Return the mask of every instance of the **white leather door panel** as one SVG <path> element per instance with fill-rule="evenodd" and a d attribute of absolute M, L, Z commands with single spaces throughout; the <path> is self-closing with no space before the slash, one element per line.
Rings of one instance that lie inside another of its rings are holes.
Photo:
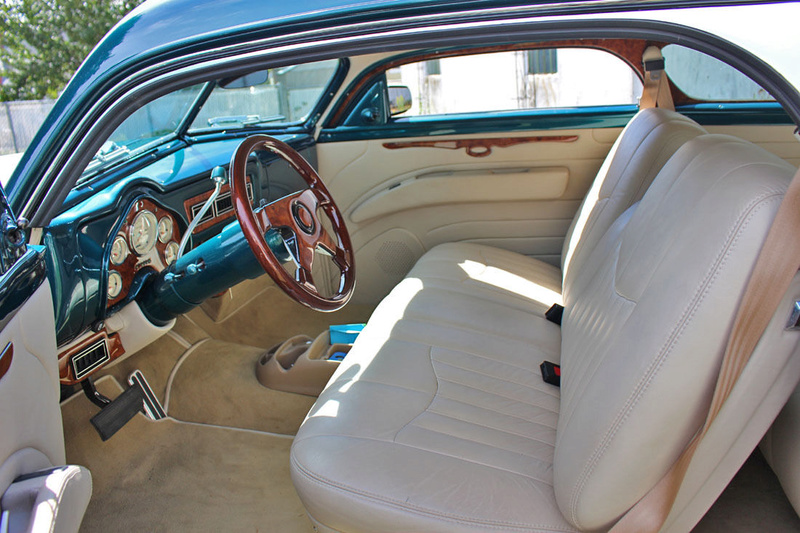
<path fill-rule="evenodd" d="M 573 217 L 605 157 L 621 129 L 609 128 L 469 135 L 324 143 L 317 144 L 320 173 L 345 215 L 356 252 L 358 279 L 354 301 L 361 303 L 377 303 L 402 278 L 425 251 L 442 242 L 466 241 L 494 245 L 558 265 L 563 240 Z M 488 154 L 461 148 L 412 145 L 455 140 L 463 143 L 533 137 L 539 140 L 506 146 L 492 146 Z M 383 144 L 412 144 L 403 148 L 387 148 Z"/>

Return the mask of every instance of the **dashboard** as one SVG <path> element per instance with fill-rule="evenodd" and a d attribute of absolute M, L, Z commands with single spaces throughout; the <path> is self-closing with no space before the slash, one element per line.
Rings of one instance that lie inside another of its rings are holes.
<path fill-rule="evenodd" d="M 174 263 L 177 258 L 181 234 L 176 216 L 170 211 L 158 205 L 152 199 L 142 198 L 134 202 L 125 217 L 122 225 L 114 237 L 111 244 L 108 263 L 107 288 L 107 307 L 111 307 L 126 298 L 132 286 L 135 274 L 145 267 L 151 268 L 157 273 Z"/>
<path fill-rule="evenodd" d="M 53 287 L 61 383 L 74 383 L 130 350 L 130 340 L 123 344 L 113 325 L 129 321 L 130 303 L 141 299 L 166 270 L 175 269 L 179 249 L 188 227 L 211 195 L 215 184 L 208 178 L 215 166 L 228 167 L 231 155 L 242 139 L 223 139 L 212 142 L 190 145 L 136 169 L 120 172 L 99 187 L 97 182 L 72 191 L 65 202 L 65 209 L 45 230 L 42 240 L 47 249 L 48 276 Z M 305 182 L 281 159 L 269 152 L 253 152 L 247 164 L 247 193 L 253 207 L 269 202 L 306 187 Z M 186 257 L 208 242 L 240 233 L 233 209 L 229 186 L 225 185 L 187 240 Z M 313 139 L 304 135 L 280 137 L 291 144 L 316 167 L 316 157 Z M 229 253 L 227 243 L 215 246 L 224 254 Z"/>

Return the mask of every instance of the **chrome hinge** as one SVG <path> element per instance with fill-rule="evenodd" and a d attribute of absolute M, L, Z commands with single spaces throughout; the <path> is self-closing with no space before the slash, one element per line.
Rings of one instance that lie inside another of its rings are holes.
<path fill-rule="evenodd" d="M 800 330 L 800 301 L 795 301 L 792 308 L 791 314 L 785 329 L 788 330 Z"/>

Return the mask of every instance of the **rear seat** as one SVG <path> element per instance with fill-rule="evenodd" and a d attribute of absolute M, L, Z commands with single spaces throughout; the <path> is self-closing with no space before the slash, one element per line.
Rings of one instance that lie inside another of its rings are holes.
<path fill-rule="evenodd" d="M 493 247 L 466 243 L 450 243 L 437 246 L 421 258 L 409 276 L 421 279 L 425 285 L 451 291 L 465 291 L 516 308 L 541 315 L 555 303 L 561 304 L 562 286 L 566 287 L 609 227 L 626 209 L 641 199 L 657 174 L 677 149 L 690 140 L 707 132 L 695 122 L 675 112 L 658 108 L 649 108 L 639 112 L 624 129 L 611 149 L 594 182 L 574 218 L 564 241 L 561 268 L 511 252 L 502 252 Z"/>
<path fill-rule="evenodd" d="M 296 490 L 321 531 L 467 530 L 550 531 L 598 530 L 608 527 L 660 478 L 701 424 L 734 312 L 765 235 L 794 168 L 741 139 L 704 134 L 686 143 L 664 167 L 637 207 L 627 208 L 609 199 L 602 208 L 621 211 L 593 243 L 577 243 L 564 277 L 566 310 L 562 329 L 544 320 L 530 296 L 471 277 L 468 282 L 447 280 L 447 272 L 465 271 L 448 245 L 429 253 L 403 282 L 384 300 L 310 412 L 293 443 L 291 465 Z M 675 507 L 692 511 L 673 518 L 678 530 L 690 528 L 743 462 L 789 394 L 799 369 L 790 365 L 798 334 L 782 332 L 786 317 L 776 317 L 753 358 L 759 371 L 742 376 L 747 389 L 735 392 L 719 419 L 722 428 L 701 445 Z M 484 263 L 528 283 L 539 267 L 524 257 L 480 246 L 479 255 Z M 537 365 L 544 359 L 562 362 L 562 389 L 541 382 Z M 789 296 L 800 294 L 797 279 Z"/>

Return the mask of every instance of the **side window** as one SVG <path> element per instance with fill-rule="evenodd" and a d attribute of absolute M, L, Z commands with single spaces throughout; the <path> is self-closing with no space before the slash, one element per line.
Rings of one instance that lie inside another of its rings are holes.
<path fill-rule="evenodd" d="M 700 101 L 733 102 L 774 101 L 772 97 L 761 87 L 749 78 L 731 66 L 701 52 L 678 45 L 670 44 L 661 49 L 665 60 L 665 69 L 671 81 L 688 96 Z"/>
<path fill-rule="evenodd" d="M 570 108 L 588 106 L 628 105 L 637 103 L 642 91 L 642 84 L 633 69 L 616 56 L 600 50 L 585 48 L 559 48 L 477 54 L 428 60 L 406 64 L 386 71 L 388 85 L 392 87 L 403 86 L 409 89 L 412 99 L 411 108 L 396 116 L 403 117 L 524 110 L 546 108 Z"/>

